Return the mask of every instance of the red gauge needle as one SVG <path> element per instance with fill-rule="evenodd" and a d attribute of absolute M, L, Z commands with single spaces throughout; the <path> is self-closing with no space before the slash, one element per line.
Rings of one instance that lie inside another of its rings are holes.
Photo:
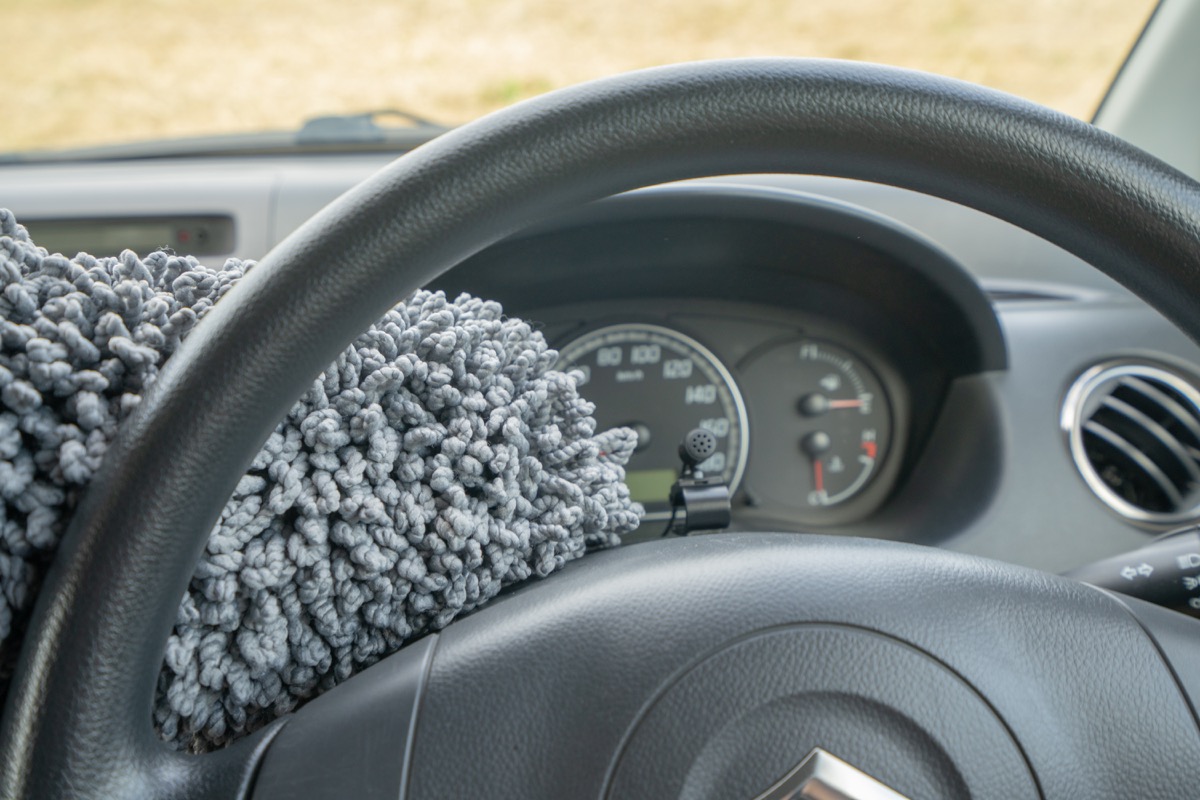
<path fill-rule="evenodd" d="M 824 493 L 824 486 L 823 465 L 820 459 L 814 459 L 813 463 L 814 471 L 814 488 L 817 493 Z"/>
<path fill-rule="evenodd" d="M 860 408 L 864 405 L 862 399 L 846 399 L 844 400 L 833 400 L 829 401 L 828 406 L 831 409 L 837 409 Z"/>

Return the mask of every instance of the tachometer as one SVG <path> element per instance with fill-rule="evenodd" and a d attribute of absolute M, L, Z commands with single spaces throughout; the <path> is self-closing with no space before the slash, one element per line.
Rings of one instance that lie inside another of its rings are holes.
<path fill-rule="evenodd" d="M 645 505 L 648 516 L 661 518 L 669 512 L 668 495 L 679 469 L 678 446 L 687 432 L 701 426 L 716 435 L 719 447 L 700 467 L 706 474 L 721 475 L 734 491 L 742 476 L 748 444 L 747 416 L 743 399 L 728 370 L 709 350 L 688 336 L 666 327 L 644 324 L 620 324 L 591 331 L 561 347 L 561 369 L 577 369 L 585 374 L 580 393 L 596 406 L 595 416 L 601 427 L 625 426 L 636 430 L 639 444 L 627 467 L 627 481 L 634 499 Z"/>

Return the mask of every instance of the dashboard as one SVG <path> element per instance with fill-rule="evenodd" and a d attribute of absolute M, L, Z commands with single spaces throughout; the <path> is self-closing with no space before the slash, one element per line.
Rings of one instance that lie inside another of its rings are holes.
<path fill-rule="evenodd" d="M 646 523 L 633 539 L 659 536 L 669 515 L 668 494 L 679 468 L 678 444 L 692 427 L 708 428 L 717 438 L 717 448 L 698 468 L 723 478 L 733 491 L 734 526 L 793 530 L 838 529 L 872 520 L 910 474 L 913 460 L 933 429 L 951 379 L 1005 368 L 1005 342 L 990 303 L 975 281 L 932 243 L 885 217 L 817 195 L 757 186 L 698 183 L 631 193 L 562 217 L 491 248 L 453 270 L 438 285 L 450 293 L 468 291 L 499 299 L 509 311 L 540 322 L 566 368 L 576 369 L 600 425 L 633 427 L 640 441 L 627 470 L 631 492 L 647 509 Z"/>
<path fill-rule="evenodd" d="M 632 426 L 640 439 L 628 472 L 631 491 L 647 508 L 646 522 L 627 542 L 658 538 L 667 514 L 666 495 L 679 463 L 675 449 L 687 429 L 704 426 L 717 437 L 718 447 L 702 467 L 731 483 L 735 530 L 813 531 L 920 542 L 1059 572 L 1142 545 L 1169 525 L 1151 518 L 1132 518 L 1099 493 L 1064 427 L 1064 403 L 1082 375 L 1103 363 L 1147 362 L 1182 378 L 1179 403 L 1187 403 L 1200 350 L 1141 301 L 1078 259 L 1017 228 L 955 204 L 877 184 L 803 176 L 738 176 L 646 189 L 566 213 L 477 254 L 441 278 L 436 287 L 501 300 L 507 312 L 536 322 L 583 384 L 601 426 Z M 387 162 L 378 154 L 152 160 L 79 164 L 12 165 L 0 168 L 1 204 L 12 209 L 38 241 L 40 225 L 67 249 L 74 232 L 96 230 L 95 221 L 154 224 L 155 236 L 204 237 L 208 264 L 228 256 L 257 258 L 325 203 Z"/>

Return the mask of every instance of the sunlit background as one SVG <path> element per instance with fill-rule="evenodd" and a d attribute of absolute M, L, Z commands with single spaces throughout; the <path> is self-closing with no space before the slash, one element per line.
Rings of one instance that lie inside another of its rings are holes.
<path fill-rule="evenodd" d="M 876 61 L 944 73 L 1016 93 L 1080 117 L 1089 118 L 1154 6 L 1153 0 L 715 0 L 574 2 L 563 0 L 0 0 L 6 38 L 0 53 L 9 118 L 0 129 L 0 151 L 66 147 L 153 138 L 295 127 L 308 116 L 385 108 L 404 109 L 441 122 L 460 122 L 547 90 L 615 72 L 683 60 L 750 55 L 818 56 Z"/>

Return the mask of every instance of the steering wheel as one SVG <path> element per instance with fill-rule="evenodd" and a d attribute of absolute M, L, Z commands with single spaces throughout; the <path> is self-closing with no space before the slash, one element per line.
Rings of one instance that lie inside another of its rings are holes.
<path fill-rule="evenodd" d="M 278 796 L 588 796 L 787 797 L 819 783 L 848 797 L 1194 797 L 1200 768 L 1200 734 L 1193 704 L 1200 688 L 1200 625 L 1180 616 L 1036 571 L 911 545 L 812 536 L 727 534 L 622 548 L 594 556 L 418 641 L 266 729 L 218 753 L 195 757 L 170 751 L 151 730 L 151 706 L 163 649 L 188 580 L 219 511 L 273 425 L 345 344 L 398 299 L 484 247 L 563 209 L 636 187 L 717 173 L 812 172 L 887 183 L 956 201 L 1007 220 L 1071 251 L 1131 288 L 1187 333 L 1200 340 L 1200 185 L 1134 148 L 1086 124 L 1009 96 L 943 78 L 883 67 L 828 61 L 738 60 L 653 69 L 556 92 L 464 126 L 405 156 L 336 201 L 283 242 L 218 305 L 169 362 L 112 447 L 77 511 L 40 596 L 0 729 L 0 796 L 127 798 Z M 784 784 L 776 784 L 814 748 L 824 750 Z"/>

